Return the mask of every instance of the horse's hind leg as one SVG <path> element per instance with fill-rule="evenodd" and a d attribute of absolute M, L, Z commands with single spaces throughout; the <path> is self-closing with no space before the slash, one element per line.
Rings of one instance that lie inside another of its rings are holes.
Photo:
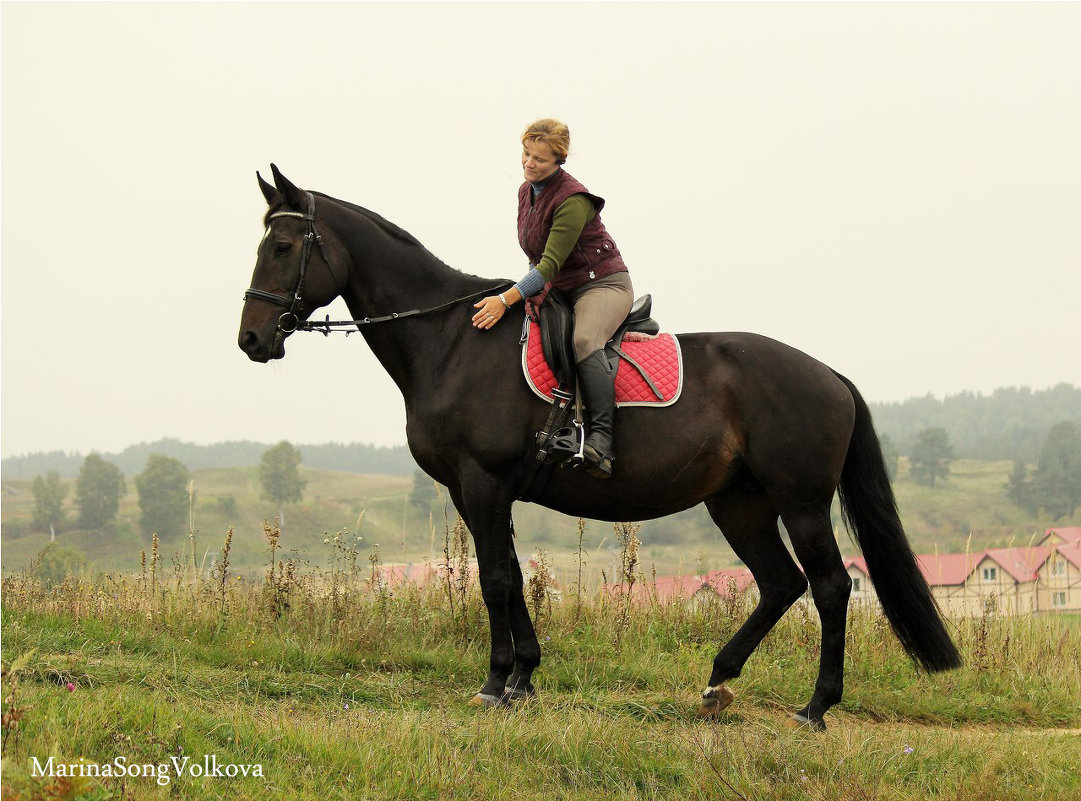
<path fill-rule="evenodd" d="M 807 583 L 782 541 L 777 526 L 777 512 L 764 492 L 758 489 L 745 489 L 740 491 L 729 491 L 706 502 L 708 511 L 737 555 L 752 572 L 759 590 L 760 600 L 750 616 L 714 659 L 712 673 L 699 710 L 700 715 L 713 716 L 732 700 L 732 694 L 723 683 L 739 676 L 747 659 L 785 612 L 806 591 Z"/>
<path fill-rule="evenodd" d="M 823 717 L 826 711 L 842 699 L 845 635 L 851 579 L 844 567 L 830 521 L 828 504 L 818 508 L 806 507 L 790 512 L 783 512 L 781 517 L 788 531 L 793 547 L 809 581 L 814 602 L 819 614 L 822 628 L 820 668 L 813 695 L 809 703 L 795 715 L 796 719 L 817 729 L 825 729 Z"/>

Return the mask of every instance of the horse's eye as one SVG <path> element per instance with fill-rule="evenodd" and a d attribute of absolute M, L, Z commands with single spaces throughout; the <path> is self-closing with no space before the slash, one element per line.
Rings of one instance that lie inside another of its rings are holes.
<path fill-rule="evenodd" d="M 283 254 L 287 253 L 291 250 L 292 246 L 292 242 L 287 240 L 285 241 L 277 241 L 274 246 L 274 249 L 277 254 Z"/>

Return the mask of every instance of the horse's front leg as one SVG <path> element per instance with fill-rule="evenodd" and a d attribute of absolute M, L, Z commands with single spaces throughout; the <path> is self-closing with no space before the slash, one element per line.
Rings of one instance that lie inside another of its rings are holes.
<path fill-rule="evenodd" d="M 513 489 L 509 482 L 498 478 L 487 471 L 476 469 L 464 476 L 459 491 L 454 494 L 454 500 L 472 534 L 477 555 L 481 592 L 489 617 L 491 648 L 488 676 L 482 688 L 474 698 L 475 703 L 491 706 L 507 704 L 507 683 L 515 667 L 516 646 L 515 635 L 519 635 L 525 660 L 533 663 L 526 672 L 525 684 L 529 686 L 529 675 L 539 661 L 539 649 L 528 618 L 521 583 L 521 574 L 512 545 L 511 507 L 513 500 Z M 534 655 L 529 655 L 528 639 L 532 639 Z M 526 625 L 522 623 L 521 614 L 525 616 Z"/>
<path fill-rule="evenodd" d="M 515 651 L 514 669 L 506 685 L 505 698 L 508 702 L 531 698 L 535 693 L 531 680 L 532 673 L 540 663 L 540 648 L 524 595 L 524 580 L 513 542 L 513 522 L 511 527 L 512 535 L 509 545 L 509 555 L 512 583 L 510 591 L 509 605 L 510 621 Z"/>

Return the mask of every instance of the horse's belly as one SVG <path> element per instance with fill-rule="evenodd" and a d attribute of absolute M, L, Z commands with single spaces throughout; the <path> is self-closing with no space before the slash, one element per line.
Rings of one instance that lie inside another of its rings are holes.
<path fill-rule="evenodd" d="M 546 498 L 542 497 L 537 503 L 571 517 L 577 517 L 610 522 L 638 522 L 668 516 L 692 507 L 702 501 L 696 500 L 677 505 L 661 508 L 640 505 L 626 499 L 622 500 L 611 498 L 602 500 L 595 497 L 577 499 L 559 498 Z"/>
<path fill-rule="evenodd" d="M 715 460 L 678 469 L 666 464 L 636 465 L 633 457 L 617 465 L 615 474 L 611 479 L 599 480 L 590 477 L 580 470 L 565 470 L 554 468 L 552 476 L 537 501 L 542 505 L 571 516 L 610 521 L 638 521 L 659 518 L 691 508 L 723 489 L 728 475 L 724 460 Z"/>

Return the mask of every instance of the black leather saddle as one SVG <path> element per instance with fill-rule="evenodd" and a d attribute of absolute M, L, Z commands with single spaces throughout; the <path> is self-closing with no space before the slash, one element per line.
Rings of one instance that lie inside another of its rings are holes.
<path fill-rule="evenodd" d="M 565 294 L 553 288 L 539 308 L 539 324 L 544 355 L 561 387 L 570 390 L 575 386 L 576 372 L 576 362 L 573 345 L 574 310 Z M 652 295 L 646 294 L 636 300 L 626 318 L 617 329 L 608 344 L 618 346 L 625 334 L 632 331 L 652 335 L 660 333 L 660 325 L 651 317 L 652 305 Z M 609 350 L 608 356 L 611 362 L 618 357 L 618 351 Z"/>

